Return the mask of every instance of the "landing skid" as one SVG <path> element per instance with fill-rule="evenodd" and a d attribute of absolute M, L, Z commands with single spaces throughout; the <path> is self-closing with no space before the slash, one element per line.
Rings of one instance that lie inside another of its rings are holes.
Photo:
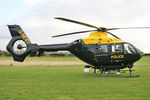
<path fill-rule="evenodd" d="M 139 77 L 141 75 L 137 75 L 133 76 L 111 76 L 115 78 L 115 77 L 118 78 L 116 77 L 128 78 L 135 77 Z"/>
<path fill-rule="evenodd" d="M 118 70 L 119 73 L 125 73 L 127 71 L 131 72 L 129 74 L 129 76 L 110 76 L 112 77 L 119 77 L 128 78 L 135 77 L 139 77 L 141 75 L 132 75 L 132 71 L 136 71 L 135 70 L 131 70 L 131 68 L 128 69 L 130 70 Z M 109 76 L 105 76 L 102 74 L 106 73 L 102 67 L 101 69 L 99 69 L 101 74 L 101 78 L 105 77 L 109 77 Z M 118 74 L 116 73 L 113 72 L 113 73 L 109 71 L 108 70 L 108 74 Z M 96 73 L 96 68 L 94 68 L 94 73 Z"/>
<path fill-rule="evenodd" d="M 132 76 L 104 76 L 100 78 L 106 77 L 110 77 L 117 78 L 130 78 L 139 77 L 141 75 L 136 75 Z"/>

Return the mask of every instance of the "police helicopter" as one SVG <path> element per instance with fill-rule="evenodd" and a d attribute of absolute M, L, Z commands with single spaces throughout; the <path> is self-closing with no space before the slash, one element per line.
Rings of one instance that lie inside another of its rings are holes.
<path fill-rule="evenodd" d="M 19 25 L 8 25 L 9 30 L 12 37 L 10 41 L 7 46 L 7 50 L 13 55 L 13 59 L 16 61 L 23 62 L 27 55 L 35 56 L 38 54 L 39 56 L 43 54 L 44 51 L 68 51 L 70 52 L 80 59 L 88 64 L 84 67 L 87 69 L 92 68 L 94 68 L 94 73 L 96 73 L 96 69 L 100 70 L 101 74 L 101 77 L 103 77 L 103 73 L 106 72 L 114 71 L 121 72 L 120 68 L 121 69 L 125 68 L 129 68 L 129 70 L 125 70 L 122 72 L 129 71 L 130 75 L 124 77 L 137 77 L 140 75 L 133 76 L 132 73 L 133 69 L 132 71 L 133 64 L 143 56 L 143 52 L 141 51 L 131 44 L 122 40 L 118 37 L 110 32 L 108 32 L 112 30 L 127 29 L 137 29 L 150 28 L 150 27 L 135 27 L 115 28 L 110 28 L 98 27 L 85 23 L 65 18 L 59 17 L 54 18 L 56 19 L 74 23 L 82 25 L 93 28 L 95 28 L 94 30 L 90 30 L 75 32 L 64 34 L 52 36 L 53 38 L 58 37 L 69 35 L 84 33 L 91 32 L 89 36 L 89 37 L 84 38 L 76 40 L 70 43 L 60 44 L 56 44 L 40 45 L 32 43 L 24 32 Z M 108 36 L 108 34 L 113 36 L 113 38 Z"/>

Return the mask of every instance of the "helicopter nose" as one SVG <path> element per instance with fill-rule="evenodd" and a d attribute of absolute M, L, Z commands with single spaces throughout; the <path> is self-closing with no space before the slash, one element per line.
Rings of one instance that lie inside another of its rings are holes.
<path fill-rule="evenodd" d="M 140 56 L 143 57 L 144 55 L 143 51 L 142 53 L 141 51 Z"/>
<path fill-rule="evenodd" d="M 142 51 L 138 51 L 138 53 L 140 57 L 140 58 L 144 56 L 144 52 Z"/>

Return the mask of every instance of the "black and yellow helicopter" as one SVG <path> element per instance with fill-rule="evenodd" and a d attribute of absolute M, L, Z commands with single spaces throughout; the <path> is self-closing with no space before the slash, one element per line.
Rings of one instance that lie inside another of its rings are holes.
<path fill-rule="evenodd" d="M 107 71 L 115 70 L 119 71 L 124 68 L 129 68 L 130 75 L 126 77 L 137 77 L 140 75 L 134 76 L 132 75 L 132 71 L 134 71 L 130 69 L 134 66 L 132 65 L 143 56 L 143 52 L 141 51 L 131 44 L 127 42 L 125 42 L 115 35 L 107 31 L 122 29 L 135 29 L 150 28 L 150 27 L 136 27 L 116 28 L 111 28 L 97 27 L 92 25 L 77 21 L 64 18 L 60 17 L 58 17 L 54 19 L 56 19 L 74 23 L 86 26 L 93 28 L 95 28 L 95 30 L 91 30 L 75 32 L 64 34 L 53 36 L 51 37 L 57 37 L 82 33 L 91 32 L 89 36 L 89 37 L 76 40 L 70 43 L 62 44 L 58 44 L 40 45 L 31 43 L 27 36 L 23 31 L 19 25 L 8 25 L 12 38 L 10 42 L 9 42 L 7 46 L 7 50 L 12 54 L 15 61 L 23 62 L 26 56 L 30 54 L 32 56 L 38 55 L 42 55 L 44 51 L 68 51 L 70 52 L 85 62 L 90 65 L 85 66 L 86 68 L 90 68 L 90 67 L 94 68 L 94 73 L 96 73 L 96 69 L 99 69 L 101 73 L 101 77 L 103 77 L 103 73 Z M 108 34 L 113 36 L 114 38 L 109 37 Z"/>

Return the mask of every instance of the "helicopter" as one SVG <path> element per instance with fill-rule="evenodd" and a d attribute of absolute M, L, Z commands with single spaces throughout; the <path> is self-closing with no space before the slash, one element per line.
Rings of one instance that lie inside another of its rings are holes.
<path fill-rule="evenodd" d="M 98 27 L 82 22 L 69 19 L 61 17 L 57 17 L 54 19 L 56 19 L 73 23 L 82 25 L 93 28 L 95 29 L 91 30 L 90 30 L 75 32 L 58 35 L 52 36 L 52 38 L 53 38 L 70 35 L 91 32 L 89 36 L 89 37 L 84 38 L 76 40 L 70 43 L 56 44 L 39 45 L 35 43 L 32 43 L 19 25 L 7 25 L 11 34 L 12 38 L 8 44 L 6 48 L 13 56 L 14 61 L 23 62 L 27 55 L 34 56 L 38 55 L 40 56 L 46 51 L 50 52 L 61 51 L 68 51 L 70 52 L 77 57 L 88 64 L 84 67 L 87 69 L 92 68 L 94 68 L 94 73 L 96 73 L 97 68 L 100 72 L 102 78 L 104 72 L 116 71 L 121 72 L 121 69 L 128 68 L 129 68 L 129 70 L 125 70 L 122 72 L 129 71 L 130 75 L 124 77 L 137 77 L 140 75 L 133 76 L 131 72 L 135 70 L 132 70 L 133 64 L 137 61 L 143 56 L 143 52 L 130 43 L 126 42 L 122 40 L 118 37 L 110 32 L 108 32 L 112 30 L 127 29 L 144 29 L 150 28 L 150 27 L 134 27 L 116 28 L 112 28 Z M 114 37 L 109 37 L 109 35 L 113 36 Z"/>

